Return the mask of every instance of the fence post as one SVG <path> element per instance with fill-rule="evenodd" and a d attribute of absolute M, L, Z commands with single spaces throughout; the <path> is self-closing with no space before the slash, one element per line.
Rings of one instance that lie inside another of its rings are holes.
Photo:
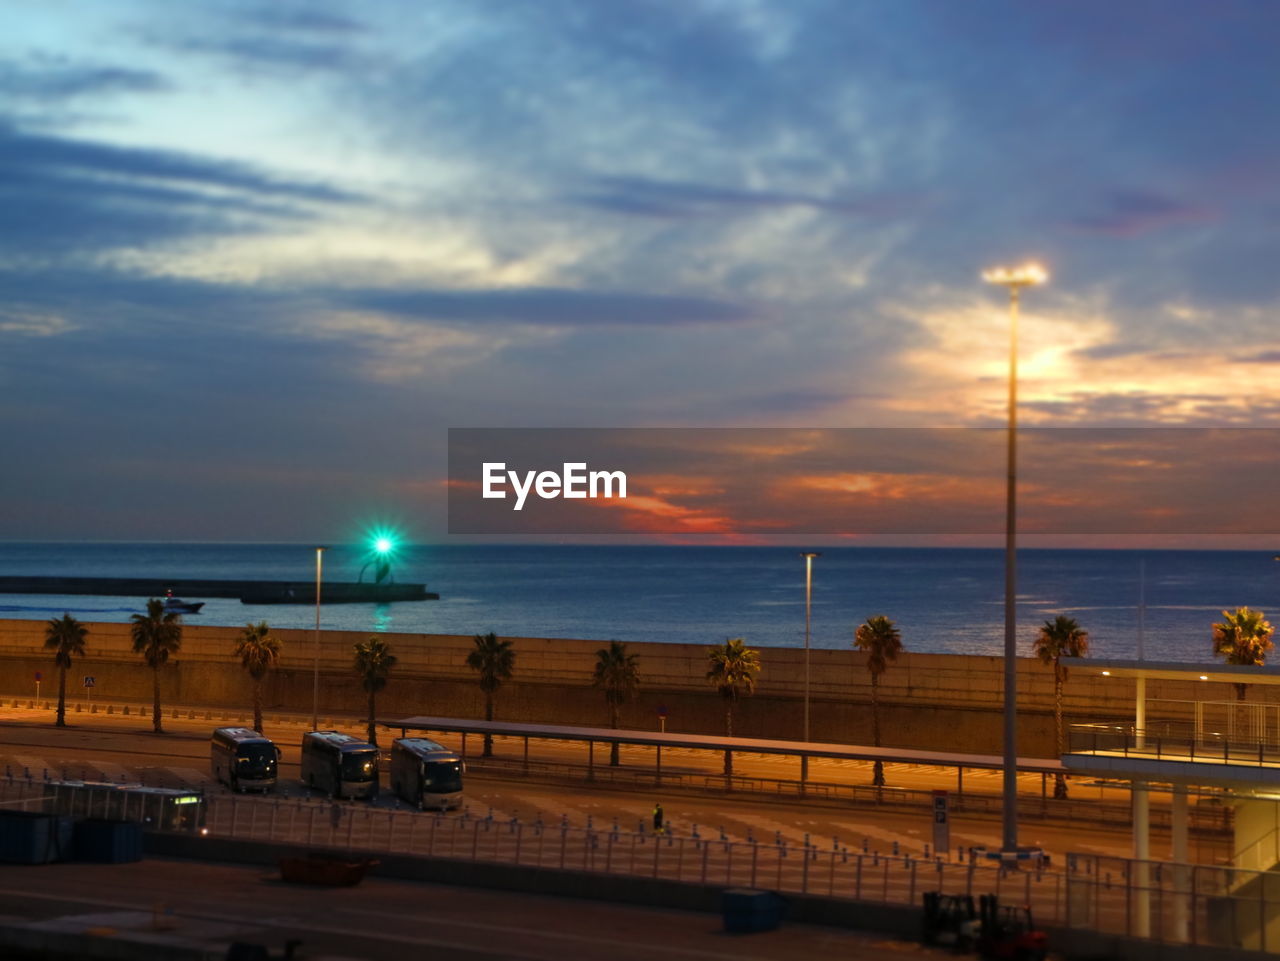
<path fill-rule="evenodd" d="M 758 844 L 753 842 L 751 846 L 752 850 L 751 866 L 750 887 L 755 888 L 757 884 L 758 854 Z"/>
<path fill-rule="evenodd" d="M 702 847 L 702 858 L 701 883 L 705 885 L 707 883 L 708 863 L 710 842 L 700 842 Z"/>

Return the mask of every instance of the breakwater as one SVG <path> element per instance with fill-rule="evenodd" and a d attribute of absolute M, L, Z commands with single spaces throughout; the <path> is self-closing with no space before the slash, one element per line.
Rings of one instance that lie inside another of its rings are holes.
<path fill-rule="evenodd" d="M 130 597 L 162 597 L 168 592 L 186 598 L 236 598 L 247 604 L 315 604 L 316 588 L 312 581 L 228 580 L 37 576 L 2 576 L 0 580 L 0 593 L 17 594 L 115 596 Z M 440 595 L 426 591 L 425 583 L 366 583 L 335 582 L 321 584 L 321 604 L 372 603 L 437 600 Z"/>

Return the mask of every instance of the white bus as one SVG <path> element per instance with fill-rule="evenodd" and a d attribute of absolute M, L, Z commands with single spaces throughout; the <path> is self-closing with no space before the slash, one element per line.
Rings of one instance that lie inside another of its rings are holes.
<path fill-rule="evenodd" d="M 462 800 L 462 777 L 465 765 L 456 753 L 429 738 L 405 738 L 393 740 L 390 759 L 390 777 L 392 790 L 401 799 L 422 809 L 435 808 L 442 810 L 460 807 Z"/>
<path fill-rule="evenodd" d="M 280 752 L 273 742 L 255 730 L 243 727 L 229 727 L 214 730 L 211 740 L 211 771 L 214 780 L 225 784 L 237 791 L 254 790 L 269 791 L 276 786 Z"/>
<path fill-rule="evenodd" d="M 337 798 L 374 798 L 378 791 L 378 749 L 373 745 L 356 737 L 334 731 L 312 731 L 303 735 L 301 758 L 301 781 L 310 789 Z"/>

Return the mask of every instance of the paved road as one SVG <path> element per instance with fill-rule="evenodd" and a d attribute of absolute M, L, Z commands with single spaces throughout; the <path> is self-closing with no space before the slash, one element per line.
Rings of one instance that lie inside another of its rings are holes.
<path fill-rule="evenodd" d="M 941 958 L 943 953 L 881 936 L 790 923 L 773 932 L 734 936 L 723 933 L 716 915 L 368 878 L 358 888 L 320 889 L 284 885 L 260 868 L 151 859 L 141 863 L 122 865 L 52 865 L 33 868 L 0 865 L 0 902 L 6 915 L 38 920 L 92 912 L 94 926 L 125 928 L 131 915 L 147 928 L 154 913 L 176 934 L 212 944 L 234 938 L 268 944 L 278 951 L 286 938 L 302 938 L 307 957 L 326 955 L 382 961 L 402 961 L 407 957 L 447 956 L 462 961 L 561 961 L 776 961 L 822 957 L 899 961 L 904 957 Z"/>
<path fill-rule="evenodd" d="M 962 789 L 965 793 L 998 797 L 1002 791 L 1002 774 L 997 771 L 966 770 L 959 779 L 956 771 L 909 764 L 886 764 L 885 771 L 889 786 L 921 791 Z M 165 715 L 164 726 L 173 734 L 196 737 L 197 742 L 190 754 L 206 766 L 203 743 L 213 726 L 250 722 L 246 713 L 183 709 L 180 719 Z M 138 715 L 139 705 L 133 705 L 131 715 L 69 712 L 68 719 L 73 729 L 149 733 L 151 714 Z M 870 763 L 817 758 L 810 761 L 810 781 L 869 786 L 872 772 Z M 735 770 L 749 776 L 794 781 L 799 777 L 799 761 L 775 756 L 735 754 Z M 673 773 L 718 775 L 723 767 L 720 753 L 669 748 L 663 754 L 663 771 Z M 280 743 L 288 757 L 295 756 L 302 732 L 310 728 L 309 718 L 267 714 L 266 733 Z M 551 761 L 585 766 L 588 752 L 586 745 L 555 741 L 533 742 L 533 757 Z M 1128 805 L 1130 792 L 1122 786 L 1095 781 L 1073 783 L 1073 797 Z M 652 748 L 626 747 L 621 748 L 622 765 L 641 771 L 653 771 L 655 758 Z M 52 711 L 0 706 L 0 721 L 36 722 L 52 720 Z M 1037 773 L 1019 776 L 1019 794 L 1029 797 L 1040 797 L 1053 786 Z M 334 726 L 353 732 L 363 732 L 364 722 L 351 718 L 321 718 L 321 726 Z M 497 738 L 498 753 L 515 758 L 523 753 L 521 740 Z M 435 733 L 431 736 L 457 751 L 463 745 L 460 735 Z M 607 762 L 607 748 L 600 746 L 596 753 L 597 763 Z M 470 753 L 478 751 L 478 738 L 469 738 Z M 145 742 L 134 742 L 140 755 L 149 749 Z M 1152 794 L 1157 805 L 1167 799 L 1161 794 Z M 86 746 L 92 747 L 93 737 L 86 737 Z"/>
<path fill-rule="evenodd" d="M 649 820 L 654 803 L 660 800 L 675 833 L 771 843 L 778 839 L 797 846 L 807 838 L 816 846 L 888 852 L 920 854 L 933 842 L 931 814 L 926 810 L 885 809 L 874 805 L 736 795 L 710 797 L 646 787 L 634 790 L 568 786 L 472 775 L 467 777 L 466 814 L 505 822 L 515 818 L 526 823 L 567 824 L 603 829 L 616 823 L 623 832 Z M 49 724 L 46 713 L 4 709 L 0 714 L 0 771 L 40 778 L 44 774 L 112 780 L 143 778 L 145 782 L 222 790 L 209 783 L 207 737 L 212 725 L 227 719 L 165 718 L 166 735 L 154 735 L 144 717 L 112 715 L 71 716 L 72 727 L 58 729 Z M 1022 841 L 1045 848 L 1060 865 L 1067 850 L 1125 857 L 1132 851 L 1128 827 L 1091 825 L 1087 827 L 1026 821 Z M 954 815 L 951 834 L 951 848 L 999 844 L 1000 826 L 995 816 Z M 305 793 L 296 782 L 301 723 L 266 725 L 284 751 L 280 793 L 286 797 Z M 1225 856 L 1227 842 L 1193 842 L 1193 857 L 1206 863 Z M 903 770 L 890 769 L 891 783 L 926 784 L 931 772 Z M 778 761 L 739 754 L 736 764 L 756 775 Z M 670 767 L 664 751 L 664 768 L 697 770 L 706 757 L 672 758 Z M 1153 842 L 1153 857 L 1168 857 L 1168 840 L 1158 832 Z M 519 740 L 505 745 L 500 740 L 496 751 L 518 757 L 523 750 Z M 385 794 L 381 804 L 394 805 L 395 799 Z M 992 789 L 998 789 L 998 778 L 988 776 Z M 560 747 L 564 745 L 539 744 L 536 749 Z M 966 791 L 975 779 L 966 776 Z"/>

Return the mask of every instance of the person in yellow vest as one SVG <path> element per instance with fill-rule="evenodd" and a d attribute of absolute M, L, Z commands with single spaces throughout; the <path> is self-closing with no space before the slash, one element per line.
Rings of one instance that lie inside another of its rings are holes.
<path fill-rule="evenodd" d="M 655 803 L 652 816 L 653 820 L 653 827 L 654 833 L 664 833 L 664 814 L 663 809 L 660 803 Z"/>

